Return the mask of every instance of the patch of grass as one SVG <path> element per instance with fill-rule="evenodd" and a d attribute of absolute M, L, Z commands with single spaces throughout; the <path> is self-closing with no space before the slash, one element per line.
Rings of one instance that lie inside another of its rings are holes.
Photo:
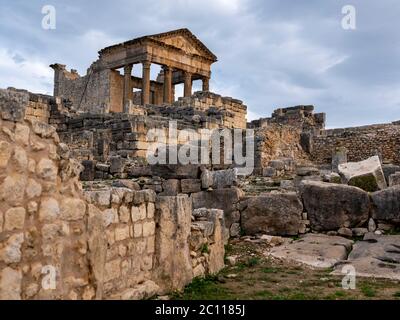
<path fill-rule="evenodd" d="M 377 292 L 376 291 L 375 289 L 367 285 L 364 285 L 360 287 L 361 292 L 365 295 L 363 296 L 370 297 L 375 297 Z"/>
<path fill-rule="evenodd" d="M 263 291 L 259 291 L 254 294 L 257 297 L 267 298 L 271 298 L 273 295 L 273 293 L 267 290 L 261 290 Z"/>
<path fill-rule="evenodd" d="M 230 244 L 226 244 L 225 247 L 225 256 L 229 256 L 233 250 L 233 246 Z"/>
<path fill-rule="evenodd" d="M 279 269 L 277 268 L 269 267 L 265 267 L 267 268 L 263 268 L 260 270 L 264 273 L 278 273 L 279 271 Z"/>
<path fill-rule="evenodd" d="M 397 298 L 400 298 L 400 291 L 398 291 L 394 293 L 393 296 Z"/>
<path fill-rule="evenodd" d="M 217 276 L 208 276 L 204 278 L 195 278 L 190 284 L 186 286 L 183 292 L 176 292 L 172 295 L 171 299 L 182 300 L 213 300 L 218 299 L 223 300 L 232 299 L 227 289 L 222 287 L 218 285 L 218 281 Z"/>
<path fill-rule="evenodd" d="M 246 264 L 249 267 L 253 267 L 259 264 L 260 262 L 260 258 L 256 257 L 252 257 L 250 258 L 249 258 Z"/>
<path fill-rule="evenodd" d="M 209 254 L 209 249 L 208 244 L 203 244 L 203 246 L 201 248 L 201 253 L 205 253 Z"/>
<path fill-rule="evenodd" d="M 400 227 L 397 226 L 392 229 L 384 233 L 387 235 L 400 235 Z"/>

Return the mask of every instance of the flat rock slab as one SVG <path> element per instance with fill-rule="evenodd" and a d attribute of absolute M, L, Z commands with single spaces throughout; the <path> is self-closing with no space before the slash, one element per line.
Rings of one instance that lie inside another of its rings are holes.
<path fill-rule="evenodd" d="M 306 234 L 298 240 L 288 244 L 272 248 L 267 254 L 267 255 L 287 261 L 301 263 L 316 268 L 328 268 L 333 267 L 342 260 L 346 260 L 348 255 L 352 247 L 353 241 L 337 236 L 329 236 L 322 234 Z"/>
<path fill-rule="evenodd" d="M 349 254 L 348 261 L 335 267 L 333 274 L 338 274 L 343 275 L 342 271 L 343 265 L 351 265 L 355 268 L 356 276 L 378 278 L 383 278 L 396 280 L 400 280 L 400 235 L 376 235 L 373 233 L 369 233 L 364 236 L 364 240 L 357 242 L 353 247 L 353 251 Z"/>

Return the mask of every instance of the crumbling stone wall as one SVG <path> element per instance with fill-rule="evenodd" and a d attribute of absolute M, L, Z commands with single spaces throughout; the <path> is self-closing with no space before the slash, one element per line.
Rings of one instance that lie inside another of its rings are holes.
<path fill-rule="evenodd" d="M 79 162 L 71 158 L 68 147 L 61 143 L 54 127 L 34 120 L 24 120 L 28 100 L 23 92 L 1 90 L 0 96 L 0 299 L 100 299 L 104 298 L 141 299 L 169 290 L 180 289 L 192 279 L 198 263 L 193 263 L 188 244 L 191 231 L 192 206 L 188 196 L 181 195 L 169 197 L 171 205 L 162 205 L 162 197 L 156 198 L 153 190 L 139 190 L 134 186 L 82 191 L 79 175 L 82 168 Z M 218 272 L 220 256 L 210 255 L 209 259 L 201 261 L 206 272 Z M 172 279 L 158 277 L 160 271 L 171 259 L 175 259 L 170 269 L 176 276 Z M 210 245 L 223 238 L 221 229 L 217 224 L 207 236 L 213 239 Z M 180 218 L 177 224 L 168 219 L 168 213 L 176 215 L 179 210 Z M 171 227 L 180 230 L 187 230 L 179 238 Z M 175 203 L 182 203 L 184 198 L 187 204 L 177 211 Z M 164 235 L 170 240 L 162 246 Z M 186 277 L 180 277 L 185 271 Z M 218 243 L 219 249 L 224 244 Z"/>
<path fill-rule="evenodd" d="M 210 115 L 214 114 L 215 115 L 222 114 L 222 123 L 224 128 L 234 128 L 245 129 L 247 125 L 246 122 L 247 106 L 244 105 L 242 101 L 229 97 L 223 97 L 217 94 L 210 92 L 196 92 L 190 97 L 179 98 L 174 104 L 174 106 L 189 106 L 194 108 L 194 110 L 205 111 Z"/>
<path fill-rule="evenodd" d="M 311 154 L 311 158 L 314 162 L 322 164 L 331 163 L 332 157 L 336 150 L 345 148 L 347 152 L 348 161 L 360 161 L 375 155 L 379 155 L 382 159 L 384 163 L 400 164 L 400 124 L 396 122 L 389 124 L 385 124 L 371 125 L 358 127 L 326 130 L 313 137 L 313 150 Z"/>

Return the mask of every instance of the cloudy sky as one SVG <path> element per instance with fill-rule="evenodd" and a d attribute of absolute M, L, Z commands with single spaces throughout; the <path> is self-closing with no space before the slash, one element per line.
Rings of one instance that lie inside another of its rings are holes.
<path fill-rule="evenodd" d="M 53 77 L 49 64 L 59 62 L 84 74 L 92 61 L 96 60 L 98 50 L 108 45 L 149 34 L 187 27 L 216 54 L 219 60 L 212 68 L 211 91 L 243 100 L 248 106 L 250 119 L 269 116 L 275 108 L 303 104 L 314 104 L 318 112 L 327 112 L 327 127 L 340 127 L 400 120 L 400 0 L 177 0 L 116 0 L 110 1 L 0 0 L 0 88 L 12 86 L 42 93 L 51 93 Z M 346 30 L 342 29 L 342 8 L 346 5 L 353 5 L 356 10 L 356 30 Z M 56 30 L 45 30 L 41 27 L 44 15 L 40 12 L 44 5 L 53 5 L 56 10 Z M 136 69 L 134 74 L 140 74 L 140 70 Z M 153 67 L 153 77 L 157 70 Z"/>

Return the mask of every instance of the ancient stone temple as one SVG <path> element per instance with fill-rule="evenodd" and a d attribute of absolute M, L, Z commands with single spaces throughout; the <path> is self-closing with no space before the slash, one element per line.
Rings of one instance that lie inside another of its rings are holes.
<path fill-rule="evenodd" d="M 51 66 L 55 72 L 55 78 L 54 95 L 70 99 L 79 109 L 88 110 L 99 108 L 98 112 L 127 112 L 132 104 L 141 105 L 153 104 L 157 105 L 166 104 L 171 104 L 175 101 L 174 88 L 177 84 L 184 84 L 184 97 L 190 97 L 192 93 L 192 81 L 197 80 L 202 80 L 202 91 L 209 91 L 209 82 L 211 75 L 211 65 L 218 60 L 213 53 L 186 28 L 138 38 L 107 47 L 99 51 L 99 59 L 90 66 L 86 76 L 81 77 L 75 70 L 67 71 L 65 65 L 55 64 Z M 162 69 L 155 81 L 150 79 L 151 64 L 161 65 Z M 142 78 L 132 76 L 132 72 L 140 63 L 142 71 Z M 123 75 L 117 70 L 123 68 Z M 134 92 L 135 88 L 141 91 Z"/>

